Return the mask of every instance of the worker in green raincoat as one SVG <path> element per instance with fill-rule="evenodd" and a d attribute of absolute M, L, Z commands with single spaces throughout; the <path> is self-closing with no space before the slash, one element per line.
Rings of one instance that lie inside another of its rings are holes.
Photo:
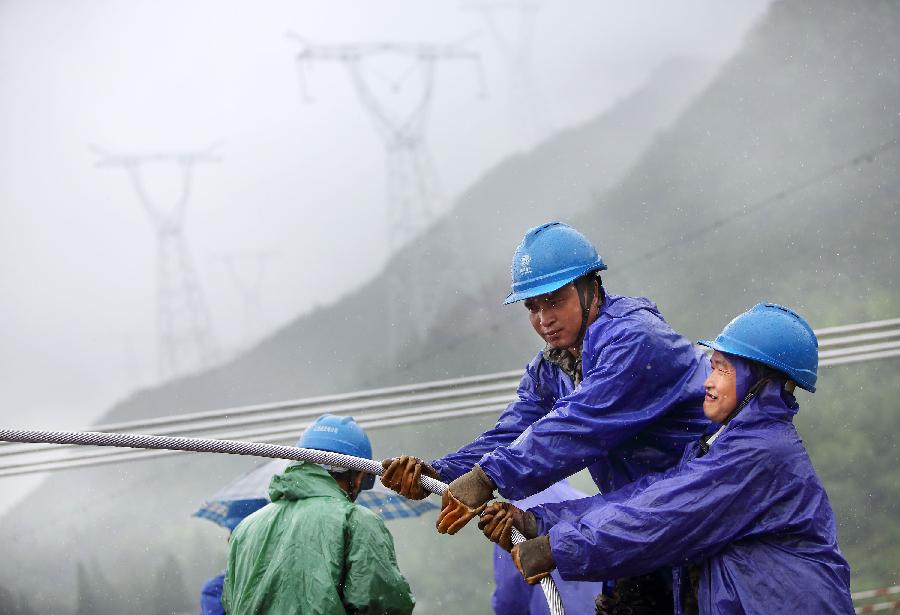
<path fill-rule="evenodd" d="M 228 615 L 297 614 L 335 615 L 339 614 L 404 615 L 412 612 L 415 602 L 407 582 L 398 569 L 392 538 L 379 515 L 353 502 L 361 491 L 372 487 L 374 476 L 356 472 L 330 468 L 307 462 L 296 462 L 272 479 L 269 489 L 270 503 L 241 522 L 232 534 L 222 603 Z M 372 458 L 371 445 L 365 433 L 349 416 L 322 415 L 304 433 L 297 446 Z"/>

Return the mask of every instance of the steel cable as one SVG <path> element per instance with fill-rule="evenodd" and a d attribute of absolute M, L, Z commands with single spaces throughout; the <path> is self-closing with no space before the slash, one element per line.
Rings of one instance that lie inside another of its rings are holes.
<path fill-rule="evenodd" d="M 227 454 L 305 461 L 350 469 L 380 476 L 384 472 L 381 463 L 373 460 L 332 452 L 273 444 L 186 437 L 98 432 L 23 430 L 0 429 L 0 441 L 26 443 L 117 447 Z M 564 615 L 565 611 L 558 590 L 550 577 L 545 577 L 540 583 L 552 615 Z M 447 484 L 423 475 L 420 479 L 420 484 L 431 493 L 441 496 L 447 488 Z M 518 544 L 527 540 L 516 528 L 512 528 L 512 543 Z"/>

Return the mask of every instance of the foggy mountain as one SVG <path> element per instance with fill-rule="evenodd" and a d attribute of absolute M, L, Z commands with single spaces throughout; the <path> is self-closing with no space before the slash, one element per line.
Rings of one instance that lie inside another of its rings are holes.
<path fill-rule="evenodd" d="M 486 292 L 498 272 L 508 271 L 509 254 L 525 226 L 541 223 L 549 215 L 545 203 L 552 202 L 554 216 L 569 216 L 588 207 L 595 195 L 613 186 L 642 154 L 659 130 L 672 123 L 711 78 L 712 67 L 695 59 L 671 59 L 657 70 L 647 85 L 589 123 L 564 130 L 528 153 L 511 158 L 488 172 L 459 198 L 451 216 L 438 221 L 431 230 L 396 255 L 382 274 L 357 291 L 286 326 L 227 365 L 136 393 L 115 407 L 101 422 L 119 421 L 363 388 L 419 378 L 408 366 L 428 335 L 414 315 L 397 321 L 398 339 L 385 319 L 390 301 L 409 314 L 412 299 L 390 295 L 392 277 L 402 282 L 410 274 L 403 269 L 421 261 L 432 262 L 425 281 L 444 326 L 477 331 L 481 317 L 496 320 L 494 313 L 506 281 Z M 191 456 L 155 462 L 68 472 L 53 476 L 5 515 L 1 533 L 7 556 L 0 561 L 0 585 L 25 590 L 42 612 L 66 612 L 74 594 L 85 593 L 79 603 L 97 610 L 97 595 L 107 594 L 111 605 L 136 600 L 133 612 L 141 612 L 141 601 L 153 595 L 154 586 L 135 583 L 134 573 L 150 577 L 168 574 L 164 560 L 174 550 L 185 564 L 191 589 L 223 563 L 225 544 L 217 527 L 188 517 L 209 493 L 251 464 L 247 459 Z M 473 429 L 471 423 L 448 428 L 439 442 L 425 443 L 416 435 L 374 438 L 376 455 L 422 447 L 421 454 L 455 445 Z M 58 561 L 71 561 L 53 588 L 41 587 L 40 574 Z M 475 373 L 478 368 L 463 364 L 423 376 L 428 378 Z M 431 248 L 446 242 L 448 236 L 456 240 L 453 254 Z M 463 296 L 471 310 L 447 312 Z M 399 344 L 395 359 L 385 354 L 391 344 Z M 462 295 L 461 279 L 475 284 Z M 519 342 L 525 349 L 534 345 L 527 336 Z M 503 366 L 516 365 L 515 355 L 508 356 Z M 463 246 L 478 245 L 478 250 L 463 250 Z M 66 501 L 61 518 L 59 501 Z"/>
<path fill-rule="evenodd" d="M 595 241 L 608 267 L 603 284 L 613 293 L 650 296 L 677 330 L 697 339 L 715 333 L 737 313 L 764 299 L 796 307 L 817 327 L 897 315 L 898 206 L 900 149 L 900 71 L 896 70 L 900 39 L 892 34 L 900 24 L 900 7 L 890 2 L 865 3 L 775 2 L 765 20 L 749 34 L 745 47 L 720 70 L 710 85 L 669 130 L 659 134 L 624 179 L 608 191 L 594 194 L 590 206 L 573 216 L 547 208 L 545 218 L 563 218 Z M 510 357 L 530 358 L 531 353 L 510 341 L 525 338 L 533 351 L 536 341 L 525 318 L 498 305 L 508 289 L 508 269 L 494 273 L 485 319 L 493 325 L 458 334 L 451 325 L 435 332 L 416 368 L 419 380 L 447 365 L 474 364 L 479 371 L 508 369 Z M 519 237 L 505 245 L 510 257 Z M 464 300 L 449 311 L 466 310 Z"/>
<path fill-rule="evenodd" d="M 900 312 L 897 266 L 900 247 L 900 72 L 896 70 L 900 51 L 900 5 L 888 1 L 868 3 L 818 2 L 778 1 L 707 88 L 670 129 L 660 134 L 619 184 L 596 197 L 591 207 L 568 220 L 596 241 L 608 267 L 603 283 L 613 293 L 651 296 L 673 327 L 694 339 L 715 335 L 731 318 L 761 300 L 794 306 L 816 327 L 897 317 Z M 894 436 L 900 429 L 896 400 L 900 390 L 900 361 L 892 359 L 855 366 L 823 369 L 816 395 L 800 395 L 801 410 L 796 422 L 834 506 L 842 546 L 853 570 L 853 588 L 883 587 L 899 582 L 900 556 L 895 547 L 900 531 L 900 486 L 896 471 L 900 455 Z M 482 371 L 508 368 L 502 357 L 530 358 L 537 345 L 523 315 L 500 316 L 504 308 L 495 306 L 491 326 L 461 335 L 449 328 L 438 329 L 414 368 L 419 379 L 443 367 L 479 364 Z M 497 273 L 494 294 L 501 295 L 508 276 Z M 531 353 L 516 343 L 524 337 L 531 340 Z"/>
<path fill-rule="evenodd" d="M 110 411 L 107 422 L 514 368 L 526 363 L 539 347 L 520 308 L 499 305 L 508 290 L 509 257 L 527 227 L 555 218 L 572 223 L 595 241 L 610 269 L 603 279 L 610 292 L 651 296 L 675 328 L 695 338 L 715 334 L 730 318 L 761 299 L 796 306 L 816 327 L 897 316 L 898 199 L 900 195 L 900 70 L 900 6 L 895 2 L 779 1 L 749 35 L 742 50 L 708 81 L 704 70 L 684 61 L 662 68 L 649 85 L 591 123 L 571 129 L 491 170 L 459 199 L 451 214 L 396 255 L 382 274 L 357 291 L 288 325 L 228 365 L 136 394 Z M 196 570 L 197 562 L 225 551 L 209 531 L 188 527 L 187 514 L 245 461 L 183 458 L 56 474 L 3 518 L 0 584 L 27 592 L 37 605 L 71 604 L 77 560 L 89 561 L 117 587 L 111 594 L 141 613 L 140 591 L 152 592 L 153 582 L 140 583 L 160 569 L 170 549 L 177 551 L 191 588 L 216 569 Z M 896 566 L 888 556 L 864 563 L 878 523 L 881 537 L 895 535 L 899 486 L 888 479 L 871 509 L 854 504 L 866 495 L 866 473 L 877 467 L 896 467 L 897 448 L 882 449 L 876 462 L 864 443 L 841 441 L 840 433 L 896 433 L 896 385 L 877 388 L 878 372 L 897 377 L 896 359 L 859 372 L 834 368 L 815 397 L 804 396 L 798 423 L 833 499 L 849 561 L 867 582 L 896 582 Z M 436 545 L 430 520 L 397 537 L 399 558 L 422 602 L 419 613 L 439 605 L 465 611 L 470 597 L 437 585 L 449 575 L 446 561 L 436 562 L 416 544 Z M 398 430 L 389 440 L 376 439 L 376 455 L 404 452 L 435 456 L 474 434 L 471 423 L 449 426 L 439 435 Z M 472 563 L 473 596 L 483 600 L 490 561 Z M 425 304 L 396 282 L 410 279 L 410 270 L 429 272 L 417 282 L 427 291 Z M 871 384 L 856 401 L 869 417 L 841 402 L 843 392 Z M 462 537 L 439 544 L 449 552 L 470 544 Z M 43 570 L 60 570 L 52 587 L 40 579 Z"/>
<path fill-rule="evenodd" d="M 896 69 L 900 51 L 900 5 L 891 2 L 855 3 L 807 1 L 774 2 L 767 17 L 748 36 L 745 44 L 671 129 L 659 135 L 623 180 L 570 221 L 596 241 L 609 268 L 603 280 L 610 292 L 651 296 L 674 327 L 694 339 L 715 335 L 731 318 L 761 300 L 794 306 L 816 327 L 897 317 L 900 312 L 897 266 L 900 249 L 900 75 Z M 900 532 L 900 486 L 896 471 L 900 455 L 895 436 L 900 430 L 896 399 L 900 389 L 900 361 L 894 359 L 865 364 L 822 369 L 816 395 L 800 394 L 801 412 L 795 421 L 829 494 L 838 520 L 840 543 L 852 567 L 854 588 L 863 589 L 897 584 L 900 556 L 895 545 Z M 462 365 L 488 356 L 495 370 L 508 365 L 495 358 L 517 350 L 523 362 L 532 355 L 510 342 L 529 329 L 523 314 L 492 322 L 493 326 L 460 338 L 453 330 L 436 331 L 429 348 L 446 350 L 420 359 L 416 367 L 420 377 L 445 365 Z M 497 295 L 507 277 L 497 274 Z"/>
<path fill-rule="evenodd" d="M 525 155 L 512 158 L 493 169 L 461 196 L 450 217 L 444 218 L 391 259 L 385 271 L 360 289 L 293 322 L 225 366 L 139 393 L 115 407 L 103 421 L 109 422 L 356 389 L 364 386 L 409 381 L 408 375 L 391 367 L 407 363 L 405 357 L 416 354 L 427 336 L 421 330 L 431 330 L 438 322 L 477 331 L 482 318 L 490 318 L 497 300 L 506 294 L 502 288 L 484 305 L 481 289 L 499 271 L 508 271 L 508 259 L 524 228 L 546 219 L 548 215 L 570 216 L 588 207 L 593 196 L 616 183 L 643 152 L 659 129 L 669 124 L 709 79 L 711 67 L 694 60 L 678 59 L 661 66 L 647 86 L 592 122 L 568 129 Z M 416 283 L 428 297 L 429 311 L 436 310 L 440 317 L 411 313 L 415 304 L 413 289 L 403 289 L 404 296 L 393 295 L 394 283 L 406 285 L 419 269 L 428 273 Z M 468 313 L 447 310 L 461 296 L 471 305 Z M 386 372 L 378 382 L 370 380 L 374 372 Z M 385 355 L 396 343 L 398 358 Z M 391 323 L 389 305 L 394 305 L 396 318 Z M 464 369 L 453 374 L 472 373 Z"/>

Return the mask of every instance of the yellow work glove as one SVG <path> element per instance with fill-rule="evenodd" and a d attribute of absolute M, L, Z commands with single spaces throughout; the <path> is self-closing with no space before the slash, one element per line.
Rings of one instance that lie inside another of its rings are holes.
<path fill-rule="evenodd" d="M 511 554 L 514 563 L 526 582 L 530 585 L 535 585 L 542 579 L 548 576 L 555 567 L 550 545 L 550 539 L 548 535 L 544 535 L 513 546 Z"/>
<path fill-rule="evenodd" d="M 527 538 L 535 538 L 537 534 L 537 523 L 535 517 L 532 513 L 520 509 L 508 502 L 493 502 L 484 510 L 478 523 L 479 528 L 487 538 L 507 551 L 511 551 L 513 545 L 511 535 L 513 526 L 517 529 Z"/>
<path fill-rule="evenodd" d="M 442 498 L 442 507 L 437 520 L 436 526 L 439 533 L 453 535 L 466 525 L 468 521 L 482 512 L 489 501 L 494 497 L 493 493 L 495 486 L 493 482 L 476 463 L 473 469 L 459 477 L 450 483 Z"/>
<path fill-rule="evenodd" d="M 382 461 L 382 466 L 385 470 L 380 480 L 384 486 L 407 498 L 415 500 L 421 500 L 428 496 L 429 492 L 420 485 L 419 480 L 422 474 L 440 481 L 440 474 L 428 464 L 420 459 L 412 456 L 404 455 L 398 458 L 386 459 Z"/>

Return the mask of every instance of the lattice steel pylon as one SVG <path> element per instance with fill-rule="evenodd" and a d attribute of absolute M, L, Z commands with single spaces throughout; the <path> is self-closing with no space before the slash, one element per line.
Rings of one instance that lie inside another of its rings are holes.
<path fill-rule="evenodd" d="M 274 256 L 274 252 L 264 251 L 255 252 L 232 252 L 219 256 L 227 271 L 231 282 L 241 299 L 242 344 L 250 344 L 263 329 L 262 286 L 268 262 Z"/>
<path fill-rule="evenodd" d="M 461 8 L 480 14 L 505 62 L 509 81 L 509 104 L 511 127 L 515 134 L 526 146 L 530 146 L 550 132 L 551 122 L 542 97 L 535 72 L 533 56 L 536 18 L 541 3 L 530 0 L 512 1 L 497 0 L 480 2 L 464 1 Z"/>
<path fill-rule="evenodd" d="M 384 142 L 386 150 L 386 169 L 388 245 L 392 255 L 433 222 L 441 208 L 441 194 L 438 177 L 426 142 L 426 126 L 435 88 L 437 63 L 448 61 L 467 61 L 475 65 L 480 93 L 484 92 L 484 78 L 479 54 L 465 49 L 461 43 L 443 45 L 423 43 L 392 43 L 388 42 L 334 45 L 314 45 L 296 35 L 288 34 L 304 45 L 297 57 L 302 94 L 306 101 L 311 101 L 305 73 L 312 63 L 324 61 L 339 62 L 345 66 L 361 104 L 367 110 Z M 391 297 L 405 296 L 410 298 L 411 323 L 421 338 L 425 334 L 434 320 L 438 308 L 427 287 L 428 263 L 416 262 L 406 266 L 406 275 L 391 277 Z M 421 72 L 420 87 L 413 105 L 404 112 L 390 106 L 390 102 L 379 96 L 370 81 L 372 70 L 365 63 L 380 56 L 393 56 L 410 60 L 410 68 L 390 84 L 394 91 L 399 91 L 416 68 Z M 448 262 L 440 253 L 452 246 L 432 246 L 429 260 L 433 263 Z M 395 312 L 389 315 L 395 327 L 400 315 Z M 396 301 L 390 301 L 391 310 L 396 310 Z"/>
<path fill-rule="evenodd" d="M 183 229 L 195 166 L 202 163 L 219 162 L 220 158 L 213 154 L 215 145 L 204 150 L 180 153 L 158 153 L 139 155 L 113 154 L 96 147 L 91 148 L 100 156 L 97 167 L 118 167 L 125 170 L 140 202 L 154 227 L 157 243 L 157 304 L 156 315 L 157 337 L 157 366 L 159 379 L 165 379 L 208 366 L 217 359 L 218 351 L 213 333 L 211 320 L 197 276 L 193 267 Z M 167 210 L 159 206 L 145 190 L 140 168 L 151 163 L 174 164 L 180 169 L 181 190 L 173 206 Z"/>

